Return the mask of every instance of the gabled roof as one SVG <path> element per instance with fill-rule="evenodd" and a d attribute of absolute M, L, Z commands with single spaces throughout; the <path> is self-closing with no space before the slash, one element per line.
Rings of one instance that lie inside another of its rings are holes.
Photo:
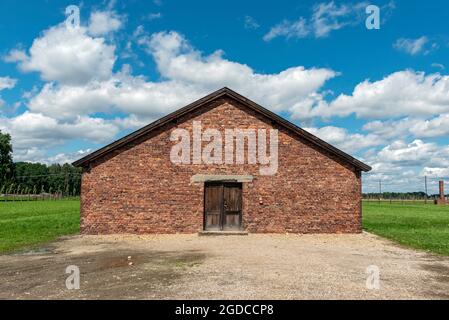
<path fill-rule="evenodd" d="M 273 122 L 298 135 L 308 141 L 331 153 L 360 170 L 367 172 L 371 170 L 371 167 L 346 153 L 331 145 L 283 118 L 241 95 L 226 87 L 224 87 L 166 116 L 116 141 L 78 160 L 73 163 L 74 166 L 86 166 L 94 160 L 98 159 L 123 146 L 141 137 L 158 128 L 200 108 L 217 99 L 225 97 L 229 97 L 237 101 L 258 113 L 263 115 L 268 118 Z"/>

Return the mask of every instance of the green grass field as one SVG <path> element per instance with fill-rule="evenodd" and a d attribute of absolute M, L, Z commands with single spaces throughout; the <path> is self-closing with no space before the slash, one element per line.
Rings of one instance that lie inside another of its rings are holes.
<path fill-rule="evenodd" d="M 418 204 L 414 205 L 410 204 L 369 202 L 364 202 L 363 209 L 363 224 L 366 231 L 370 232 L 397 242 L 403 245 L 432 252 L 443 255 L 449 255 L 449 206 L 441 206 Z M 79 233 L 79 200 L 60 200 L 58 201 L 46 201 L 0 202 L 0 253 L 7 253 L 24 247 L 28 247 L 54 240 L 59 236 Z"/>
<path fill-rule="evenodd" d="M 363 207 L 363 225 L 365 230 L 370 232 L 397 242 L 403 245 L 417 249 L 421 249 L 442 255 L 449 255 L 449 206 L 438 206 L 431 204 L 426 204 L 407 205 L 372 202 L 364 202 Z"/>
<path fill-rule="evenodd" d="M 74 234 L 79 232 L 79 200 L 60 200 L 56 201 L 38 201 L 0 202 L 0 253 L 6 253 L 21 248 L 35 245 L 53 240 L 62 235 Z"/>

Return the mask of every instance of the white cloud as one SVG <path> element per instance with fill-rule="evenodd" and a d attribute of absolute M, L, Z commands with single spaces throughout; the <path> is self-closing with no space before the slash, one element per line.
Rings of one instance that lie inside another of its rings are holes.
<path fill-rule="evenodd" d="M 157 120 L 156 119 L 149 117 L 139 116 L 139 117 L 133 114 L 123 118 L 117 118 L 113 120 L 113 123 L 117 125 L 119 128 L 124 129 L 135 129 L 140 128 L 153 122 Z"/>
<path fill-rule="evenodd" d="M 445 68 L 446 67 L 442 64 L 440 63 L 432 63 L 431 66 L 435 68 L 440 68 L 438 69 L 444 70 Z"/>
<path fill-rule="evenodd" d="M 449 114 L 442 114 L 438 116 L 428 120 L 416 121 L 414 125 L 410 127 L 410 132 L 414 134 L 417 137 L 421 137 L 425 138 L 434 137 L 449 136 Z"/>
<path fill-rule="evenodd" d="M 405 118 L 397 121 L 392 120 L 382 121 L 377 120 L 366 123 L 363 127 L 363 131 L 364 130 L 387 139 L 398 139 L 398 137 L 404 138 L 410 134 L 410 126 L 420 120 L 416 119 Z"/>
<path fill-rule="evenodd" d="M 385 142 L 378 136 L 373 134 L 366 135 L 357 133 L 349 133 L 346 129 L 337 127 L 329 126 L 319 128 L 305 128 L 305 130 L 315 135 L 321 139 L 349 153 L 353 153 L 370 147 L 379 146 Z"/>
<path fill-rule="evenodd" d="M 385 162 L 398 163 L 402 165 L 413 166 L 418 166 L 423 164 L 429 160 L 431 154 L 434 154 L 439 151 L 440 147 L 432 143 L 426 143 L 420 140 L 416 140 L 408 144 L 403 141 L 396 141 L 382 149 L 378 154 L 378 158 L 382 159 Z"/>
<path fill-rule="evenodd" d="M 449 176 L 449 168 L 432 168 L 426 167 L 422 169 L 421 175 L 424 176 L 439 178 L 446 178 L 446 180 Z"/>
<path fill-rule="evenodd" d="M 62 85 L 51 83 L 46 84 L 42 90 L 30 100 L 28 106 L 31 111 L 60 119 L 72 120 L 75 116 L 118 110 L 128 113 L 151 118 L 157 118 L 223 86 L 228 86 L 262 103 L 276 111 L 288 110 L 291 105 L 320 89 L 326 81 L 337 75 L 334 71 L 327 69 L 306 69 L 302 67 L 296 67 L 285 70 L 277 74 L 257 74 L 249 66 L 224 59 L 220 51 L 206 57 L 192 47 L 183 36 L 175 32 L 161 32 L 148 37 L 141 37 L 140 42 L 155 59 L 157 68 L 164 80 L 159 82 L 148 82 L 142 77 L 136 77 L 124 72 L 114 74 L 108 80 L 88 82 L 85 86 Z"/>
<path fill-rule="evenodd" d="M 163 18 L 162 17 L 162 13 L 160 12 L 156 12 L 148 14 L 146 18 L 147 18 L 147 20 L 151 21 L 159 19 Z"/>
<path fill-rule="evenodd" d="M 147 46 L 148 50 L 154 57 L 158 70 L 163 78 L 180 83 L 198 88 L 203 92 L 208 92 L 224 86 L 228 86 L 250 97 L 276 111 L 288 110 L 293 103 L 306 97 L 310 94 L 320 89 L 327 80 L 335 77 L 337 73 L 329 69 L 322 69 L 298 67 L 289 68 L 276 74 L 259 74 L 246 65 L 230 61 L 224 58 L 222 52 L 218 51 L 206 57 L 192 47 L 183 36 L 175 32 L 154 33 L 150 38 L 142 38 L 141 43 Z"/>
<path fill-rule="evenodd" d="M 43 159 L 48 159 L 48 157 L 44 149 L 36 147 L 32 147 L 25 149 L 18 149 L 13 146 L 14 148 L 13 156 L 13 160 L 16 162 L 30 162 L 35 163 L 40 162 L 40 163 L 44 162 Z"/>
<path fill-rule="evenodd" d="M 356 25 L 360 23 L 362 19 L 361 18 L 364 13 L 364 9 L 368 6 L 368 2 L 361 2 L 350 4 L 337 4 L 333 1 L 316 4 L 313 8 L 310 18 L 300 17 L 294 21 L 285 20 L 278 24 L 272 27 L 269 31 L 263 38 L 266 42 L 281 36 L 288 38 L 304 38 L 309 36 L 313 36 L 316 38 L 321 38 L 328 37 L 332 31 L 338 30 L 351 25 Z"/>
<path fill-rule="evenodd" d="M 258 22 L 252 17 L 248 15 L 246 15 L 244 19 L 244 25 L 245 29 L 258 29 L 260 26 Z"/>
<path fill-rule="evenodd" d="M 431 44 L 429 49 L 428 47 L 429 43 L 429 39 L 426 35 L 416 39 L 401 38 L 396 41 L 393 46 L 396 49 L 404 52 L 411 55 L 426 54 L 430 53 L 430 51 L 436 49 L 437 45 L 435 43 Z"/>
<path fill-rule="evenodd" d="M 162 32 L 147 36 L 142 30 L 137 35 L 139 42 L 154 59 L 162 80 L 157 82 L 152 82 L 140 76 L 132 76 L 129 68 L 123 68 L 121 72 L 113 73 L 112 68 L 115 60 L 114 47 L 106 44 L 103 38 L 92 38 L 84 29 L 69 35 L 79 44 L 65 44 L 64 35 L 70 32 L 61 26 L 48 29 L 40 38 L 35 40 L 30 50 L 30 56 L 12 53 L 10 58 L 21 58 L 20 65 L 22 69 L 39 71 L 42 77 L 52 81 L 45 84 L 41 90 L 27 93 L 27 112 L 14 118 L 0 118 L 0 126 L 12 134 L 15 146 L 22 150 L 27 150 L 36 145 L 46 147 L 61 143 L 77 138 L 96 142 L 109 141 L 123 128 L 140 126 L 174 110 L 223 86 L 228 86 L 279 112 L 288 111 L 291 105 L 306 98 L 320 89 L 326 81 L 337 75 L 333 70 L 325 69 L 295 67 L 273 74 L 259 74 L 248 66 L 225 59 L 222 52 L 218 51 L 210 55 L 205 55 L 191 46 L 183 36 L 175 32 Z M 109 120 L 98 118 L 98 113 L 112 114 L 119 111 L 127 116 L 119 119 Z M 77 64 L 72 63 L 74 53 L 83 57 L 83 61 Z M 76 48 L 86 49 L 77 52 Z"/>
<path fill-rule="evenodd" d="M 369 122 L 363 126 L 363 129 L 372 133 L 383 137 L 389 139 L 400 137 L 413 136 L 417 138 L 428 138 L 441 137 L 449 135 L 449 114 L 442 114 L 429 119 L 415 118 L 409 118 L 407 117 L 396 121 L 394 120 L 380 121 L 378 120 Z"/>
<path fill-rule="evenodd" d="M 309 119 L 315 117 L 328 117 L 337 116 L 344 117 L 353 114 L 360 118 L 368 119 L 373 118 L 379 119 L 406 116 L 430 116 L 449 112 L 449 76 L 444 76 L 437 74 L 426 75 L 422 72 L 416 72 L 408 70 L 394 73 L 381 80 L 373 82 L 367 80 L 357 85 L 351 95 L 342 94 L 329 103 L 324 100 L 322 94 L 314 95 L 294 106 L 292 110 L 294 118 L 303 119 Z"/>
<path fill-rule="evenodd" d="M 96 11 L 91 13 L 88 28 L 88 32 L 93 36 L 101 36 L 106 35 L 112 32 L 119 30 L 123 25 L 122 20 L 123 18 L 112 11 Z"/>
<path fill-rule="evenodd" d="M 20 49 L 13 49 L 5 56 L 1 58 L 6 62 L 11 63 L 13 63 L 27 60 L 28 58 L 27 54 L 22 50 Z"/>
<path fill-rule="evenodd" d="M 27 162 L 38 163 L 53 164 L 58 163 L 60 164 L 71 163 L 94 151 L 90 149 L 84 149 L 73 152 L 65 153 L 59 153 L 53 156 L 49 156 L 40 148 L 34 147 L 30 147 L 32 148 L 19 150 L 14 152 L 13 156 L 15 162 L 25 161 Z"/>
<path fill-rule="evenodd" d="M 323 89 L 325 82 L 339 74 L 328 68 L 306 68 L 298 66 L 270 74 L 257 73 L 248 65 L 228 60 L 220 50 L 210 54 L 205 54 L 194 48 L 183 35 L 176 32 L 162 32 L 147 36 L 140 26 L 133 37 L 154 59 L 161 81 L 151 81 L 141 76 L 135 76 L 126 67 L 119 72 L 112 72 L 116 58 L 114 47 L 105 38 L 93 36 L 115 31 L 117 27 L 110 26 L 96 32 L 81 27 L 72 37 L 76 44 L 65 43 L 63 26 L 57 26 L 46 31 L 35 40 L 29 51 L 12 50 L 6 60 L 18 62 L 23 71 L 38 71 L 42 78 L 49 81 L 40 90 L 27 93 L 29 111 L 12 118 L 0 117 L 0 129 L 12 133 L 16 159 L 46 162 L 65 162 L 80 158 L 82 154 L 60 153 L 48 156 L 47 148 L 75 139 L 104 143 L 113 140 L 120 130 L 142 126 L 220 87 L 227 86 L 277 112 L 290 113 L 295 119 L 308 120 L 318 117 L 346 116 L 355 113 L 359 118 L 392 119 L 387 121 L 372 121 L 364 126 L 365 133 L 352 133 L 345 129 L 331 126 L 307 129 L 312 133 L 350 153 L 371 148 L 362 159 L 373 165 L 374 171 L 367 179 L 385 179 L 385 182 L 396 180 L 406 183 L 416 179 L 424 168 L 440 172 L 449 166 L 449 148 L 418 140 L 407 142 L 406 135 L 422 138 L 448 135 L 449 93 L 449 77 L 410 71 L 401 71 L 374 82 L 367 80 L 358 85 L 351 95 L 341 95 L 327 103 Z M 330 14 L 324 5 L 303 26 L 310 36 L 323 37 L 345 25 L 341 19 L 346 11 L 342 9 Z M 271 36 L 298 37 L 302 27 L 297 26 L 283 35 L 281 30 Z M 99 118 L 99 113 L 113 114 L 118 111 L 125 116 L 109 120 Z M 389 143 L 378 152 L 375 147 Z M 81 63 L 73 65 L 73 59 Z"/>
<path fill-rule="evenodd" d="M 311 23 L 313 27 L 313 31 L 316 38 L 327 37 L 332 31 L 340 29 L 348 25 L 354 23 L 352 19 L 359 17 L 368 4 L 366 3 L 357 3 L 351 6 L 346 4 L 337 5 L 332 1 L 328 3 L 321 3 L 315 6 L 312 14 Z"/>
<path fill-rule="evenodd" d="M 310 33 L 309 27 L 305 18 L 301 17 L 296 21 L 293 22 L 286 20 L 272 27 L 268 33 L 264 35 L 263 40 L 268 41 L 278 37 L 283 36 L 288 39 L 293 38 L 303 38 L 307 37 Z"/>
<path fill-rule="evenodd" d="M 407 167 L 449 167 L 449 146 L 440 146 L 432 142 L 425 142 L 421 140 L 415 140 L 412 142 L 408 143 L 402 140 L 397 140 L 384 147 L 378 152 L 374 153 L 371 157 L 367 157 L 370 162 L 374 164 L 376 163 L 384 165 Z"/>
<path fill-rule="evenodd" d="M 17 79 L 13 79 L 9 77 L 0 77 L 0 91 L 14 88 L 17 82 Z M 3 108 L 6 104 L 6 103 L 2 98 L 0 95 L 0 108 Z M 16 106 L 18 105 L 16 104 L 15 104 Z"/>
<path fill-rule="evenodd" d="M 42 79 L 48 81 L 57 81 L 64 84 L 80 85 L 84 84 L 93 79 L 104 80 L 109 78 L 112 73 L 112 68 L 116 59 L 114 52 L 115 46 L 106 44 L 105 38 L 91 38 L 84 27 L 73 29 L 66 28 L 65 24 L 61 24 L 45 31 L 41 37 L 35 39 L 29 51 L 29 55 L 22 51 L 16 49 L 11 51 L 8 56 L 5 57 L 5 61 L 19 63 L 19 68 L 24 72 L 31 72 L 35 71 L 40 73 Z"/>
<path fill-rule="evenodd" d="M 379 152 L 372 150 L 366 153 L 364 160 L 372 166 L 373 170 L 364 177 L 364 190 L 371 192 L 378 192 L 378 182 L 381 181 L 385 191 L 424 191 L 424 175 L 435 178 L 442 178 L 447 177 L 446 172 L 449 165 L 449 146 L 440 146 L 434 143 L 430 143 L 418 140 L 408 143 L 402 140 L 398 140 L 382 148 Z M 436 186 L 435 181 L 429 180 L 429 192 L 432 193 L 436 192 Z"/>
<path fill-rule="evenodd" d="M 28 105 L 29 109 L 55 118 L 69 120 L 81 115 L 93 114 L 98 112 L 109 113 L 116 111 L 121 111 L 141 116 L 157 118 L 174 110 L 186 103 L 200 97 L 205 92 L 199 92 L 195 87 L 170 81 L 158 83 L 146 82 L 143 78 L 127 76 L 116 75 L 106 81 L 93 81 L 84 86 L 63 86 L 52 84 L 46 84 L 40 93 L 31 99 Z"/>
<path fill-rule="evenodd" d="M 44 157 L 41 162 L 49 164 L 53 164 L 58 163 L 60 164 L 71 163 L 87 155 L 93 151 L 94 150 L 88 149 L 82 149 L 75 152 L 65 153 L 59 153 L 53 156 L 48 157 Z"/>
<path fill-rule="evenodd" d="M 17 79 L 15 79 L 8 77 L 0 77 L 0 91 L 7 89 L 11 89 L 15 87 L 17 83 Z"/>
<path fill-rule="evenodd" d="M 72 122 L 59 122 L 55 119 L 44 115 L 27 111 L 27 112 L 13 118 L 8 118 L 4 117 L 0 118 L 0 130 L 11 134 L 14 149 L 28 149 L 32 147 L 49 147 L 63 143 L 71 139 L 83 139 L 100 143 L 111 141 L 118 132 L 118 126 L 111 121 L 99 118 L 91 118 L 83 116 L 79 116 Z"/>

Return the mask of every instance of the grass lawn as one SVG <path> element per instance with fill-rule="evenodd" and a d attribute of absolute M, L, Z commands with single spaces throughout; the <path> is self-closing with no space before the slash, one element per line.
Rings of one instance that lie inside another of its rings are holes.
<path fill-rule="evenodd" d="M 442 255 L 449 255 L 449 206 L 438 206 L 431 204 L 406 205 L 371 202 L 364 202 L 363 207 L 363 225 L 365 230 L 378 235 L 395 241 L 403 245 L 418 249 L 421 249 Z"/>
<path fill-rule="evenodd" d="M 0 202 L 0 253 L 6 253 L 26 246 L 30 246 L 53 240 L 62 235 L 74 234 L 79 232 L 79 213 L 80 207 L 79 200 L 60 200 L 56 201 L 38 201 Z"/>
<path fill-rule="evenodd" d="M 443 255 L 449 255 L 449 206 L 441 206 L 418 204 L 397 204 L 370 202 L 363 202 L 363 225 L 365 230 L 413 248 L 426 250 Z M 0 202 L 0 253 L 6 253 L 18 249 L 54 240 L 59 236 L 79 233 L 79 200 L 59 200 L 57 201 L 44 201 Z"/>

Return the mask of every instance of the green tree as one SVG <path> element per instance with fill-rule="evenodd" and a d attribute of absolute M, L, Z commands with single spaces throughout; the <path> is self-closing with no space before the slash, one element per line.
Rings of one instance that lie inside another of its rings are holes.
<path fill-rule="evenodd" d="M 13 152 L 11 141 L 11 136 L 5 133 L 5 134 L 0 131 L 0 185 L 5 185 L 10 183 L 13 176 L 13 171 L 14 167 L 12 157 L 12 150 Z"/>
<path fill-rule="evenodd" d="M 48 184 L 48 168 L 45 164 L 35 163 L 20 162 L 15 164 L 15 179 L 17 183 L 23 184 L 32 189 L 36 186 L 44 186 L 45 189 Z"/>

